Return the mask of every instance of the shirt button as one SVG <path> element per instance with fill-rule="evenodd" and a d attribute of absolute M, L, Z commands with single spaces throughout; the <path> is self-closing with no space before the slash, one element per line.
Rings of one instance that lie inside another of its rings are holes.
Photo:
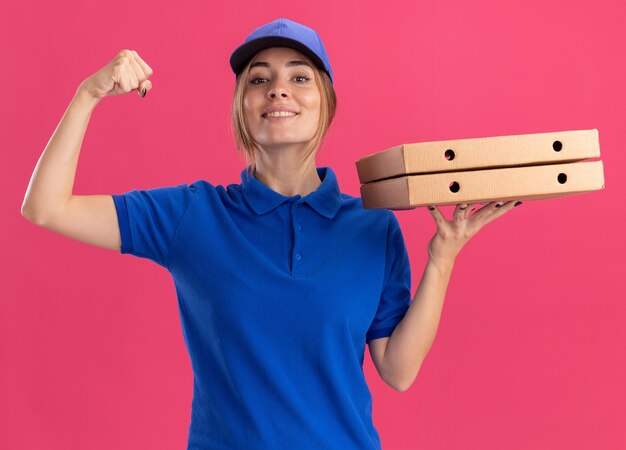
<path fill-rule="evenodd" d="M 302 227 L 299 223 L 297 226 L 298 231 L 299 230 L 303 229 L 302 228 Z"/>
<path fill-rule="evenodd" d="M 299 252 L 297 255 L 296 253 L 296 258 L 297 260 L 301 260 L 301 255 Z"/>

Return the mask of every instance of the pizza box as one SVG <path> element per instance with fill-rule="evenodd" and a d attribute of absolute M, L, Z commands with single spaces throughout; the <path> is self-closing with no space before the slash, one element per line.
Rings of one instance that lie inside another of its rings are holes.
<path fill-rule="evenodd" d="M 505 167 L 570 162 L 600 157 L 598 129 L 542 133 L 450 140 L 404 144 L 361 158 L 356 163 L 360 184 L 392 177 L 411 174 Z"/>
<path fill-rule="evenodd" d="M 603 189 L 604 181 L 602 161 L 584 162 L 579 161 L 600 156 L 598 129 L 452 140 L 401 145 L 360 159 L 356 164 L 361 182 L 361 195 L 364 208 L 412 209 L 419 206 L 486 202 L 506 200 L 536 200 L 553 198 Z"/>

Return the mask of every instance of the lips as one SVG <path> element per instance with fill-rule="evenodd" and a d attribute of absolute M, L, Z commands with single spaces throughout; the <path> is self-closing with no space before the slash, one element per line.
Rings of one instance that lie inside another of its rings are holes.
<path fill-rule="evenodd" d="M 266 117 L 269 113 L 280 111 L 289 112 L 297 114 L 299 113 L 293 108 L 289 106 L 285 105 L 275 105 L 265 109 L 262 113 L 262 117 Z"/>
<path fill-rule="evenodd" d="M 267 119 L 279 119 L 290 118 L 294 117 L 298 115 L 298 113 L 292 112 L 282 111 L 278 111 L 280 112 L 273 112 L 264 114 L 261 116 Z"/>

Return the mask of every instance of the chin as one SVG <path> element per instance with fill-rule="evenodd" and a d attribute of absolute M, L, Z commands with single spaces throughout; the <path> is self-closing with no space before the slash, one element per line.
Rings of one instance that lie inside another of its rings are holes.
<path fill-rule="evenodd" d="M 290 137 L 282 136 L 275 136 L 273 137 L 266 137 L 261 140 L 256 140 L 263 146 L 268 146 L 291 145 L 304 145 L 308 143 L 311 139 L 294 138 Z"/>
<path fill-rule="evenodd" d="M 275 141 L 271 141 L 273 142 L 269 142 L 261 143 L 262 146 L 266 148 L 287 147 L 285 146 L 299 145 L 303 146 L 306 145 L 306 142 L 295 142 Z"/>

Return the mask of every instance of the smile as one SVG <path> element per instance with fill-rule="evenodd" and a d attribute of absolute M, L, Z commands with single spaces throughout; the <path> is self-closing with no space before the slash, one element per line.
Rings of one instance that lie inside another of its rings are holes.
<path fill-rule="evenodd" d="M 263 118 L 274 121 L 287 120 L 296 116 L 298 114 L 297 113 L 285 111 L 275 111 L 277 112 L 273 112 L 262 115 Z"/>

